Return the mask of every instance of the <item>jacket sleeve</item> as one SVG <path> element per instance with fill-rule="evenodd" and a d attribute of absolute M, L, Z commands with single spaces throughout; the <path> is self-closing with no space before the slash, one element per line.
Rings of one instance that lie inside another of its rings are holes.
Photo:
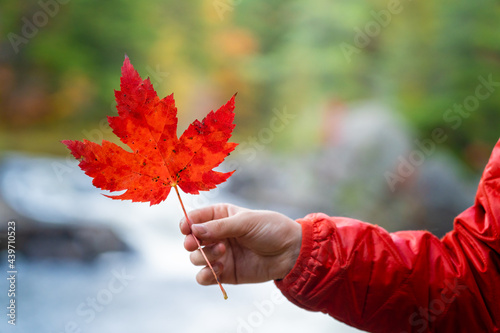
<path fill-rule="evenodd" d="M 440 239 L 426 231 L 405 231 L 390 233 L 378 226 L 343 217 L 331 217 L 318 213 L 309 215 L 298 221 L 302 225 L 303 234 L 301 252 L 293 269 L 284 279 L 275 282 L 289 300 L 299 306 L 312 311 L 321 311 L 349 325 L 372 332 L 500 332 L 500 140 L 496 145 L 480 181 L 474 205 L 459 215 L 454 222 L 454 229 Z"/>

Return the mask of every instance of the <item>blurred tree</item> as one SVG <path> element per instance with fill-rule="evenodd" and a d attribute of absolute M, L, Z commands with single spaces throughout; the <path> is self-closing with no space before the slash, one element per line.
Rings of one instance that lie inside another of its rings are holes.
<path fill-rule="evenodd" d="M 144 61 L 148 44 L 155 38 L 155 26 L 143 23 L 155 12 L 150 6 L 141 6 L 133 1 L 100 1 L 94 0 L 65 2 L 52 1 L 23 1 L 13 2 L 1 13 L 10 20 L 3 21 L 2 31 L 7 38 L 2 41 L 1 65 L 4 72 L 10 72 L 12 76 L 7 89 L 2 89 L 2 120 L 10 125 L 34 123 L 44 119 L 85 111 L 87 117 L 101 111 L 95 106 L 109 101 L 110 92 L 116 85 L 116 78 L 120 74 L 116 71 L 117 59 L 121 60 L 126 52 L 132 53 L 139 61 Z M 39 105 L 40 111 L 27 110 L 19 106 L 23 99 L 37 92 L 45 99 L 46 106 Z"/>
<path fill-rule="evenodd" d="M 292 105 L 295 113 L 306 114 L 296 126 L 291 126 L 281 145 L 292 142 L 295 148 L 310 148 L 312 143 L 318 143 L 317 129 L 321 120 L 322 105 L 330 100 L 351 101 L 370 98 L 384 101 L 401 113 L 417 128 L 419 138 L 429 138 L 434 128 L 444 128 L 448 139 L 441 145 L 451 149 L 475 169 L 480 170 L 489 154 L 490 147 L 498 138 L 495 121 L 500 111 L 500 95 L 497 90 L 500 79 L 500 35 L 496 32 L 500 27 L 500 4 L 492 0 L 481 0 L 481 5 L 463 0 L 452 3 L 448 1 L 428 2 L 370 0 L 354 2 L 334 2 L 326 0 L 304 1 L 274 1 L 239 2 L 234 8 L 234 24 L 254 32 L 260 49 L 243 68 L 234 67 L 242 73 L 251 73 L 248 79 L 258 88 L 253 96 L 260 101 L 256 108 L 263 114 L 262 127 L 268 122 L 271 108 L 275 106 Z M 487 98 L 475 100 L 476 88 L 489 80 L 491 91 Z M 464 106 L 465 111 L 458 113 L 454 105 Z M 296 133 L 302 134 L 298 140 Z"/>
<path fill-rule="evenodd" d="M 500 115 L 500 35 L 494 32 L 500 30 L 500 5 L 497 1 L 483 0 L 473 3 L 461 0 L 460 1 L 418 2 L 407 3 L 400 16 L 394 19 L 382 41 L 380 62 L 377 68 L 378 75 L 385 77 L 386 89 L 397 106 L 419 130 L 419 136 L 423 138 L 431 136 L 432 130 L 439 127 L 445 129 L 448 139 L 443 144 L 451 149 L 476 170 L 482 169 L 492 146 L 498 139 L 497 120 Z M 480 88 L 480 95 L 476 97 L 478 86 L 484 86 L 485 81 L 493 81 L 492 86 Z"/>
<path fill-rule="evenodd" d="M 38 150 L 40 142 L 30 133 L 41 136 L 42 142 L 48 137 L 53 140 L 50 146 L 45 145 L 41 150 L 60 151 L 54 143 L 60 139 L 51 135 L 52 130 L 64 130 L 76 127 L 85 127 L 109 114 L 111 100 L 119 78 L 119 64 L 127 52 L 139 62 L 144 63 L 147 56 L 148 45 L 156 38 L 154 24 L 144 24 L 149 19 L 156 20 L 154 6 L 143 6 L 133 1 L 61 1 L 57 0 L 31 1 L 21 1 L 2 3 L 0 67 L 0 130 L 4 135 L 0 139 L 0 147 L 11 149 Z M 30 142 L 22 139 L 21 135 L 30 136 Z"/>
<path fill-rule="evenodd" d="M 154 0 L 144 3 L 128 0 L 97 1 L 23 0 L 2 3 L 0 30 L 0 147 L 36 150 L 32 145 L 52 145 L 58 130 L 68 132 L 94 125 L 111 112 L 113 103 L 112 89 L 118 86 L 119 69 L 124 53 L 128 53 L 142 76 L 150 75 L 161 96 L 175 91 L 179 108 L 198 115 L 228 99 L 234 92 L 238 92 L 238 133 L 243 139 L 267 126 L 274 115 L 273 108 L 284 109 L 298 117 L 271 143 L 279 148 L 308 149 L 322 141 L 318 129 L 322 124 L 325 105 L 346 103 L 364 99 L 374 99 L 384 101 L 406 117 L 417 129 L 419 138 L 429 137 L 433 129 L 439 127 L 446 131 L 447 139 L 441 146 L 448 147 L 478 170 L 498 136 L 495 124 L 500 108 L 500 95 L 497 90 L 500 79 L 500 19 L 500 5 L 495 0 L 482 0 L 472 3 L 465 0 L 429 2 L 370 0 L 352 2 L 280 0 L 235 1 L 231 0 L 162 1 Z M 472 98 L 483 81 L 490 81 L 490 94 L 476 103 Z M 474 111 L 458 113 L 455 106 L 464 104 Z M 45 139 L 24 141 L 20 138 L 41 135 Z"/>

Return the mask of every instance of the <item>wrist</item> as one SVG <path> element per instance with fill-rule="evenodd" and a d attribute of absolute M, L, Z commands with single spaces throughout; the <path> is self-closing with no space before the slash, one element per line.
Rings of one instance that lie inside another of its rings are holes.
<path fill-rule="evenodd" d="M 302 242 L 302 228 L 300 224 L 294 221 L 291 229 L 292 229 L 289 247 L 286 258 L 283 262 L 284 263 L 282 272 L 279 279 L 285 278 L 292 270 L 296 264 L 300 254 Z"/>

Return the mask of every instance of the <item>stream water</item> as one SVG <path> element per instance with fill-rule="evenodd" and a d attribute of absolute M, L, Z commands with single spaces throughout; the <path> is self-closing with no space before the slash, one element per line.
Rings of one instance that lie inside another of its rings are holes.
<path fill-rule="evenodd" d="M 52 259 L 30 260 L 18 254 L 16 258 L 16 326 L 8 324 L 8 269 L 6 252 L 1 254 L 0 267 L 3 277 L 0 281 L 0 302 L 3 308 L 0 323 L 0 332 L 35 333 L 104 333 L 115 332 L 126 333 L 149 332 L 245 332 L 357 332 L 324 314 L 305 311 L 293 305 L 283 298 L 273 283 L 235 286 L 225 286 L 230 299 L 224 300 L 217 286 L 201 287 L 195 281 L 196 268 L 190 264 L 188 254 L 183 247 L 183 238 L 178 229 L 181 212 L 177 198 L 172 195 L 164 203 L 151 207 L 147 204 L 114 201 L 101 195 L 102 191 L 94 188 L 89 178 L 78 169 L 75 163 L 63 159 L 37 158 L 11 154 L 3 160 L 0 169 L 0 192 L 7 204 L 28 218 L 52 224 L 86 224 L 111 228 L 130 248 L 131 252 L 107 252 L 91 262 Z M 250 205 L 226 194 L 223 188 L 207 196 L 194 198 L 185 195 L 188 210 L 205 203 L 225 202 Z M 22 233 L 22 221 L 18 221 L 17 234 Z"/>

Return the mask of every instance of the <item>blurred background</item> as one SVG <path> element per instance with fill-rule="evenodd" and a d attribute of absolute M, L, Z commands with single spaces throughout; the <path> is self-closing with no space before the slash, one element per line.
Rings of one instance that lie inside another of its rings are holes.
<path fill-rule="evenodd" d="M 119 89 L 120 68 L 126 53 L 142 77 L 149 77 L 160 97 L 173 93 L 179 110 L 179 131 L 237 93 L 234 141 L 241 144 L 222 167 L 237 172 L 218 189 L 198 196 L 184 196 L 189 209 L 219 202 L 231 202 L 249 207 L 277 210 L 295 219 L 314 211 L 353 217 L 383 226 L 389 230 L 426 229 L 440 237 L 452 229 L 453 217 L 472 204 L 479 177 L 499 136 L 500 89 L 500 4 L 495 0 L 421 2 L 408 0 L 392 1 L 202 0 L 184 1 L 74 0 L 0 1 L 0 245 L 5 250 L 7 221 L 16 220 L 17 270 L 17 327 L 8 326 L 5 315 L 0 323 L 1 332 L 195 332 L 301 332 L 306 329 L 318 332 L 352 332 L 356 331 L 321 314 L 302 311 L 277 296 L 273 284 L 228 287 L 229 301 L 224 301 L 216 287 L 199 287 L 194 279 L 197 269 L 191 266 L 177 225 L 182 213 L 175 197 L 157 206 L 114 201 L 102 196 L 59 141 L 66 139 L 118 142 L 106 123 L 106 116 L 116 114 L 113 89 Z M 0 298 L 6 307 L 8 284 L 5 278 L 0 279 Z M 0 266 L 7 275 L 7 255 L 3 252 Z"/>

